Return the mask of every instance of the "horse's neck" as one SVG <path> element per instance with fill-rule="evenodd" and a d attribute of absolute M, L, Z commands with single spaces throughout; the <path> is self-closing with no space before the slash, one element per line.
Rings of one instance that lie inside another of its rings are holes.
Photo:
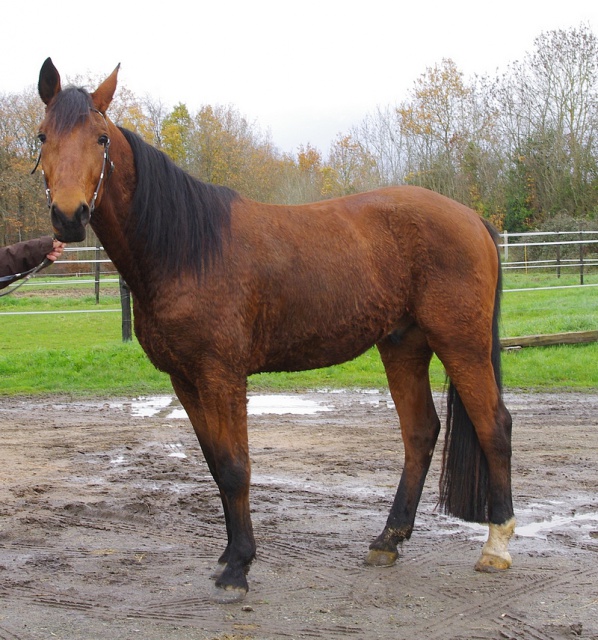
<path fill-rule="evenodd" d="M 127 282 L 134 279 L 134 270 L 133 263 L 121 243 L 111 234 L 106 232 L 104 225 L 92 220 L 92 226 L 102 246 L 115 267 Z"/>
<path fill-rule="evenodd" d="M 92 226 L 106 253 L 120 274 L 134 293 L 140 293 L 143 286 L 144 256 L 136 254 L 134 248 L 127 235 L 126 228 L 126 203 L 115 202 L 113 198 L 107 197 L 105 202 L 99 207 L 92 218 Z M 120 190 L 114 189 L 115 193 Z"/>

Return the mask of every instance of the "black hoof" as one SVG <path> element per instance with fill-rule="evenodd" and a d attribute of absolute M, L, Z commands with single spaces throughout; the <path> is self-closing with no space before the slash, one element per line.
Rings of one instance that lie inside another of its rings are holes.
<path fill-rule="evenodd" d="M 214 586 L 210 593 L 209 600 L 217 604 L 224 604 L 237 603 L 243 601 L 247 593 L 247 589 L 235 587 L 229 587 L 225 588 Z"/>
<path fill-rule="evenodd" d="M 244 569 L 243 568 L 233 569 L 229 563 L 224 568 L 221 574 L 216 578 L 215 586 L 219 592 L 225 592 L 229 595 L 232 595 L 234 599 L 231 600 L 225 595 L 225 601 L 238 601 L 244 598 L 249 588 Z"/>

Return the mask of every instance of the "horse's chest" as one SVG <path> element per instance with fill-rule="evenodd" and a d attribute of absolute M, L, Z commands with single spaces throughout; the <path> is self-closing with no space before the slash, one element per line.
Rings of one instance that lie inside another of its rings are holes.
<path fill-rule="evenodd" d="M 163 322 L 158 322 L 157 319 L 150 315 L 142 315 L 140 314 L 135 316 L 135 332 L 140 343 L 145 352 L 154 366 L 160 370 L 170 374 L 178 374 L 180 367 L 178 363 L 180 358 L 178 357 L 173 344 L 177 336 L 177 331 L 175 327 L 171 327 L 167 324 Z"/>

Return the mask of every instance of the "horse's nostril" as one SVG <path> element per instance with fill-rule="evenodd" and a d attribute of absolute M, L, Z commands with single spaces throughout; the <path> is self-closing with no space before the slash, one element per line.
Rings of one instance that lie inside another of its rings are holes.
<path fill-rule="evenodd" d="M 64 219 L 64 215 L 56 205 L 52 203 L 50 211 L 51 219 L 52 224 L 55 228 L 62 223 Z"/>
<path fill-rule="evenodd" d="M 79 221 L 81 225 L 85 226 L 89 223 L 90 219 L 90 210 L 88 204 L 81 204 L 77 211 L 75 215 L 75 219 Z"/>

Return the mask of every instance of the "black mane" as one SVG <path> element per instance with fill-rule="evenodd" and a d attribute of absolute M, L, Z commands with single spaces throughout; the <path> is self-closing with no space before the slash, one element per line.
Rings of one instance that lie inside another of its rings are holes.
<path fill-rule="evenodd" d="M 143 141 L 139 136 L 123 128 L 119 128 L 132 148 L 136 167 L 137 183 L 132 206 L 132 213 L 128 222 L 128 231 L 133 233 L 144 253 L 154 255 L 161 265 L 161 272 L 166 276 L 179 275 L 189 270 L 200 276 L 221 253 L 223 239 L 230 229 L 230 214 L 231 204 L 239 195 L 229 188 L 204 183 L 192 177 L 181 169 L 165 154 Z"/>

